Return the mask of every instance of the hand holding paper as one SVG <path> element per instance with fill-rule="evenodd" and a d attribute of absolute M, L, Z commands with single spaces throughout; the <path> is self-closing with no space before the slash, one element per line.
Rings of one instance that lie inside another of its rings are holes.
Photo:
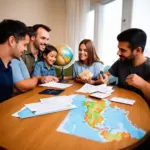
<path fill-rule="evenodd" d="M 79 77 L 83 80 L 91 80 L 93 76 L 93 75 L 90 71 L 86 69 L 87 70 L 85 70 L 79 74 Z"/>

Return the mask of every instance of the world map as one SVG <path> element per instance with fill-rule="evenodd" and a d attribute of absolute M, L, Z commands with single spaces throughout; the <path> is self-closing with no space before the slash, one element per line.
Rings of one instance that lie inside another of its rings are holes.
<path fill-rule="evenodd" d="M 128 111 L 119 108 L 115 106 L 116 107 L 111 107 L 111 102 L 107 100 L 103 100 L 95 101 L 85 97 L 85 96 L 81 95 L 77 95 L 73 100 L 73 104 L 77 106 L 77 108 L 71 110 L 64 120 L 60 125 L 57 130 L 57 131 L 69 134 L 78 136 L 92 140 L 102 142 L 119 141 L 123 139 L 128 138 L 140 139 L 145 135 L 145 131 L 141 129 L 136 128 L 128 118 Z"/>

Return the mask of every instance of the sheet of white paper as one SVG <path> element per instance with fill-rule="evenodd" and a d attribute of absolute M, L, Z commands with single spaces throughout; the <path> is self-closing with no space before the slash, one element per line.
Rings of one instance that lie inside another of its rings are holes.
<path fill-rule="evenodd" d="M 111 95 L 112 94 L 108 94 L 97 92 L 96 93 L 90 94 L 90 96 L 98 98 L 102 98 L 100 99 L 105 98 Z"/>
<path fill-rule="evenodd" d="M 127 104 L 132 105 L 135 103 L 135 100 L 133 100 L 125 98 L 118 97 L 114 97 L 110 99 L 111 101 L 116 102 Z"/>
<path fill-rule="evenodd" d="M 70 104 L 66 103 L 52 102 L 54 103 L 37 103 L 25 104 L 25 106 L 31 110 L 33 112 L 41 111 L 42 109 L 42 111 L 45 110 L 50 110 L 54 108 L 60 108 L 68 105 L 72 105 L 69 103 Z"/>
<path fill-rule="evenodd" d="M 62 111 L 71 109 L 76 108 L 76 106 L 71 104 L 72 105 L 61 106 L 63 105 L 59 106 L 52 106 L 47 109 L 42 109 L 35 112 L 36 115 L 45 114 L 46 113 L 50 113 Z"/>
<path fill-rule="evenodd" d="M 78 90 L 77 91 L 77 92 L 86 93 L 92 92 L 96 91 L 96 86 L 91 85 L 86 83 L 87 84 L 85 84 Z"/>
<path fill-rule="evenodd" d="M 71 95 L 69 96 L 59 96 L 47 98 L 40 99 L 41 102 L 28 104 L 25 104 L 26 107 L 30 109 L 30 110 L 36 114 L 38 113 L 38 114 L 42 112 L 57 112 L 55 111 L 59 110 L 57 111 L 62 110 L 66 109 L 65 110 L 69 108 L 70 110 L 73 106 L 74 109 L 74 105 L 72 103 L 73 100 L 72 100 L 75 96 L 76 95 Z"/>
<path fill-rule="evenodd" d="M 107 86 L 106 84 L 96 85 L 98 86 L 87 84 L 87 83 L 78 90 L 77 91 L 77 92 L 88 93 L 99 92 L 107 94 L 111 94 L 113 91 L 111 86 Z"/>
<path fill-rule="evenodd" d="M 73 99 L 76 95 L 77 94 L 72 94 L 74 95 L 66 96 L 59 96 L 47 98 L 43 98 L 39 100 L 43 103 L 47 103 L 51 104 L 56 103 L 54 104 L 58 103 L 67 104 L 71 104 Z"/>
<path fill-rule="evenodd" d="M 53 100 L 50 99 L 45 101 L 46 100 L 42 101 L 44 100 L 41 100 L 43 104 L 48 105 L 46 106 L 52 105 L 56 106 L 54 105 L 60 105 L 65 106 L 63 105 L 68 105 L 72 104 L 72 99 L 68 98 L 67 96 L 65 99 L 59 99 L 61 98 L 57 99 L 51 99 Z"/>
<path fill-rule="evenodd" d="M 33 112 L 37 111 L 41 109 L 46 109 L 47 107 L 47 105 L 40 102 L 36 102 L 38 103 L 25 104 L 25 106 L 31 110 Z"/>
<path fill-rule="evenodd" d="M 62 100 L 60 99 L 64 99 L 68 96 L 54 96 L 56 97 L 43 98 L 42 98 L 39 100 L 43 103 L 49 103 L 56 102 L 57 100 L 57 102 Z"/>
<path fill-rule="evenodd" d="M 64 89 L 69 87 L 73 85 L 71 84 L 58 83 L 54 82 L 51 82 L 47 83 L 38 85 L 41 86 L 52 87 L 57 88 Z"/>
<path fill-rule="evenodd" d="M 97 90 L 102 93 L 109 94 L 113 92 L 114 90 L 113 91 L 111 86 L 101 87 L 99 86 Z"/>

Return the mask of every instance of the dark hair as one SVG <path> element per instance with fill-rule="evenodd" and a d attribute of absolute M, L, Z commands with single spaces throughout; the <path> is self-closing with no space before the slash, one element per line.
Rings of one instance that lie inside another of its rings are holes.
<path fill-rule="evenodd" d="M 32 28 L 33 30 L 32 31 L 36 34 L 38 29 L 41 28 L 45 29 L 48 33 L 49 32 L 52 30 L 47 26 L 42 24 L 35 24 Z"/>
<path fill-rule="evenodd" d="M 137 49 L 135 48 L 140 47 L 142 48 L 142 52 L 143 52 L 146 44 L 147 37 L 146 33 L 142 30 L 137 28 L 130 28 L 132 29 L 128 29 L 122 32 L 117 36 L 117 40 L 120 42 L 127 42 L 129 43 L 129 47 L 131 48 L 131 50 Z"/>
<path fill-rule="evenodd" d="M 21 39 L 24 39 L 26 35 L 27 33 L 28 35 L 28 30 L 26 25 L 22 22 L 17 20 L 14 20 L 6 19 L 1 22 L 0 23 L 0 44 L 2 44 L 6 42 L 10 36 L 14 36 L 16 40 L 17 41 Z"/>
<path fill-rule="evenodd" d="M 26 27 L 28 28 L 28 34 L 30 37 L 31 38 L 33 36 L 35 36 L 35 32 L 33 31 L 33 27 L 31 26 Z"/>
<path fill-rule="evenodd" d="M 43 55 L 46 54 L 44 55 L 49 55 L 47 54 L 53 51 L 57 52 L 58 53 L 57 49 L 55 49 L 57 48 L 52 45 L 48 44 L 49 45 L 46 45 L 44 52 L 43 50 Z"/>
<path fill-rule="evenodd" d="M 84 40 L 80 42 L 79 46 L 79 50 L 81 45 L 81 44 L 85 44 L 88 54 L 89 58 L 88 56 L 88 61 L 87 65 L 89 66 L 93 64 L 95 62 L 99 62 L 103 64 L 103 63 L 98 56 L 96 51 L 94 43 L 89 39 L 84 39 Z M 79 60 L 82 64 L 82 62 L 79 57 Z"/>

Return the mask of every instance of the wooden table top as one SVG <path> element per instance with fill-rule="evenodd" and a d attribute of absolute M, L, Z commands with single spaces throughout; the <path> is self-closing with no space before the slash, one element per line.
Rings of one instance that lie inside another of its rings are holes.
<path fill-rule="evenodd" d="M 40 116 L 24 119 L 16 118 L 11 115 L 16 112 L 22 108 L 25 104 L 35 102 L 39 102 L 40 98 L 50 97 L 50 95 L 37 94 L 41 91 L 45 89 L 45 87 L 36 87 L 35 89 L 25 93 L 12 98 L 0 104 L 0 146 L 4 147 L 9 150 L 98 150 L 103 149 L 107 150 L 126 149 L 130 149 L 138 145 L 142 140 L 139 141 L 135 139 L 129 137 L 120 141 L 107 142 L 105 143 L 97 142 L 83 138 L 71 135 L 58 132 L 56 130 L 61 123 L 69 112 L 69 110 Z M 146 133 L 148 135 L 150 131 L 150 110 L 147 104 L 142 97 L 135 93 L 124 89 L 118 88 L 114 88 L 115 90 L 109 98 L 116 96 L 124 97 L 136 100 L 135 104 L 132 106 L 117 103 L 113 102 L 111 104 L 112 106 L 116 106 L 122 109 L 129 111 L 128 117 L 131 121 L 137 128 L 143 129 Z M 76 83 L 73 81 L 69 81 L 74 85 L 68 88 L 62 93 L 59 95 L 67 95 L 72 94 L 84 84 Z M 87 96 L 89 94 L 83 94 Z"/>

